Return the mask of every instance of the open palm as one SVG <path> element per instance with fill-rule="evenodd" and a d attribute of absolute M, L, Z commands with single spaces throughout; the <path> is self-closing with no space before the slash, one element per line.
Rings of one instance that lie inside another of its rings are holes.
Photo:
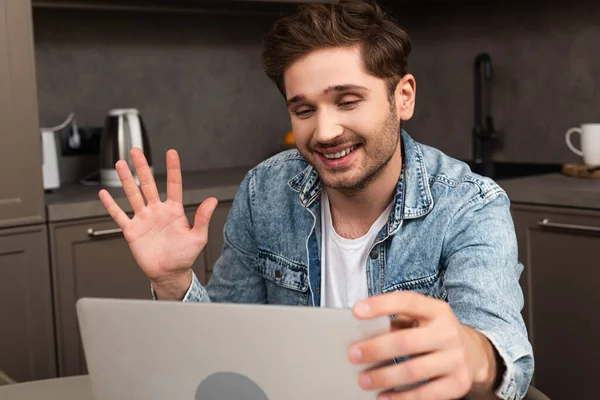
<path fill-rule="evenodd" d="M 120 159 L 115 166 L 129 202 L 135 214 L 130 219 L 106 190 L 100 190 L 99 195 L 101 202 L 113 219 L 122 230 L 134 257 L 139 266 L 156 286 L 183 280 L 189 275 L 191 266 L 207 243 L 209 221 L 217 205 L 216 199 L 210 198 L 204 201 L 198 208 L 195 215 L 194 226 L 191 226 L 185 214 L 182 199 L 183 195 L 180 162 L 176 150 L 169 150 L 166 155 L 167 167 L 167 198 L 163 203 L 160 199 L 156 184 L 146 160 L 141 150 L 136 148 L 130 152 L 140 184 L 138 187 L 126 162 Z"/>

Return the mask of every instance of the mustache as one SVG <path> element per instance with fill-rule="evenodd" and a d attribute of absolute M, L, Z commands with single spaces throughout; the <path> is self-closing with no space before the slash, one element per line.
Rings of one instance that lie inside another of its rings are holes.
<path fill-rule="evenodd" d="M 358 145 L 359 144 L 364 144 L 365 140 L 363 138 L 356 136 L 352 137 L 344 137 L 336 138 L 333 142 L 322 143 L 318 142 L 313 144 L 308 144 L 308 150 L 313 151 L 325 150 L 331 148 L 348 144 Z"/>

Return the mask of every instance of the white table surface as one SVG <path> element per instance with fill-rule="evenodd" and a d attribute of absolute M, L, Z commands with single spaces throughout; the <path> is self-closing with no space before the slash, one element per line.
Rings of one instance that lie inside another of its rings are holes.
<path fill-rule="evenodd" d="M 0 386 L 0 400 L 36 400 L 40 399 L 47 400 L 94 400 L 90 382 L 88 375 L 82 375 L 80 376 L 43 380 Z"/>

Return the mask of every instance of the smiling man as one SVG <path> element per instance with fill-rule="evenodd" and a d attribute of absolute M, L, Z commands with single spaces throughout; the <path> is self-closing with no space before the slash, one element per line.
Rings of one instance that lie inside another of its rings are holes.
<path fill-rule="evenodd" d="M 300 7 L 297 13 L 279 20 L 264 41 L 263 62 L 267 74 L 275 83 L 287 102 L 298 150 L 284 152 L 251 169 L 242 183 L 225 226 L 223 249 L 208 286 L 202 287 L 190 267 L 206 244 L 208 224 L 217 200 L 208 198 L 197 210 L 194 226 L 190 226 L 183 210 L 181 174 L 177 152 L 167 152 L 167 200 L 162 203 L 144 156 L 135 149 L 131 155 L 141 182 L 142 196 L 124 160 L 116 166 L 135 215 L 131 220 L 104 189 L 99 194 L 105 207 L 123 231 L 137 262 L 150 279 L 156 298 L 169 300 L 262 303 L 324 307 L 351 308 L 358 319 L 394 315 L 392 332 L 352 346 L 348 351 L 349 361 L 358 364 L 376 362 L 383 366 L 362 373 L 358 379 L 363 390 L 381 391 L 381 399 L 516 399 L 524 397 L 533 372 L 532 351 L 520 312 L 523 305 L 516 240 L 506 193 L 492 181 L 471 172 L 467 165 L 413 140 L 401 127 L 401 121 L 412 118 L 416 95 L 416 79 L 406 71 L 411 44 L 408 35 L 371 2 L 342 0 L 336 5 L 313 4 Z"/>

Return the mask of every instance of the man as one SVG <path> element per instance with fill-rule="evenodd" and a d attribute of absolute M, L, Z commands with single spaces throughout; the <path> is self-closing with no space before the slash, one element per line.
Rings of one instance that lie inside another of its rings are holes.
<path fill-rule="evenodd" d="M 399 125 L 413 116 L 416 90 L 415 78 L 406 72 L 406 62 L 411 46 L 408 36 L 373 3 L 341 0 L 338 5 L 305 5 L 294 15 L 279 20 L 264 41 L 263 62 L 267 75 L 275 82 L 287 102 L 298 151 L 283 152 L 250 170 L 242 183 L 225 226 L 223 251 L 206 288 L 199 284 L 190 267 L 206 244 L 209 221 L 217 202 L 209 198 L 198 208 L 193 227 L 188 224 L 183 208 L 180 162 L 174 149 L 167 152 L 167 200 L 162 203 L 142 152 L 131 151 L 143 194 L 138 189 L 124 160 L 115 165 L 135 215 L 130 220 L 104 189 L 99 194 L 103 204 L 122 230 L 140 267 L 149 276 L 157 299 L 342 307 L 352 307 L 356 318 L 395 316 L 392 332 L 352 346 L 347 353 L 351 363 L 382 362 L 382 367 L 361 373 L 358 384 L 365 390 L 381 391 L 381 399 L 523 398 L 533 371 L 532 351 L 520 312 L 524 302 L 518 281 L 522 268 L 518 261 L 516 240 L 506 193 L 492 181 L 472 173 L 466 165 L 412 139 Z M 406 391 L 393 392 L 392 388 L 408 386 Z"/>

